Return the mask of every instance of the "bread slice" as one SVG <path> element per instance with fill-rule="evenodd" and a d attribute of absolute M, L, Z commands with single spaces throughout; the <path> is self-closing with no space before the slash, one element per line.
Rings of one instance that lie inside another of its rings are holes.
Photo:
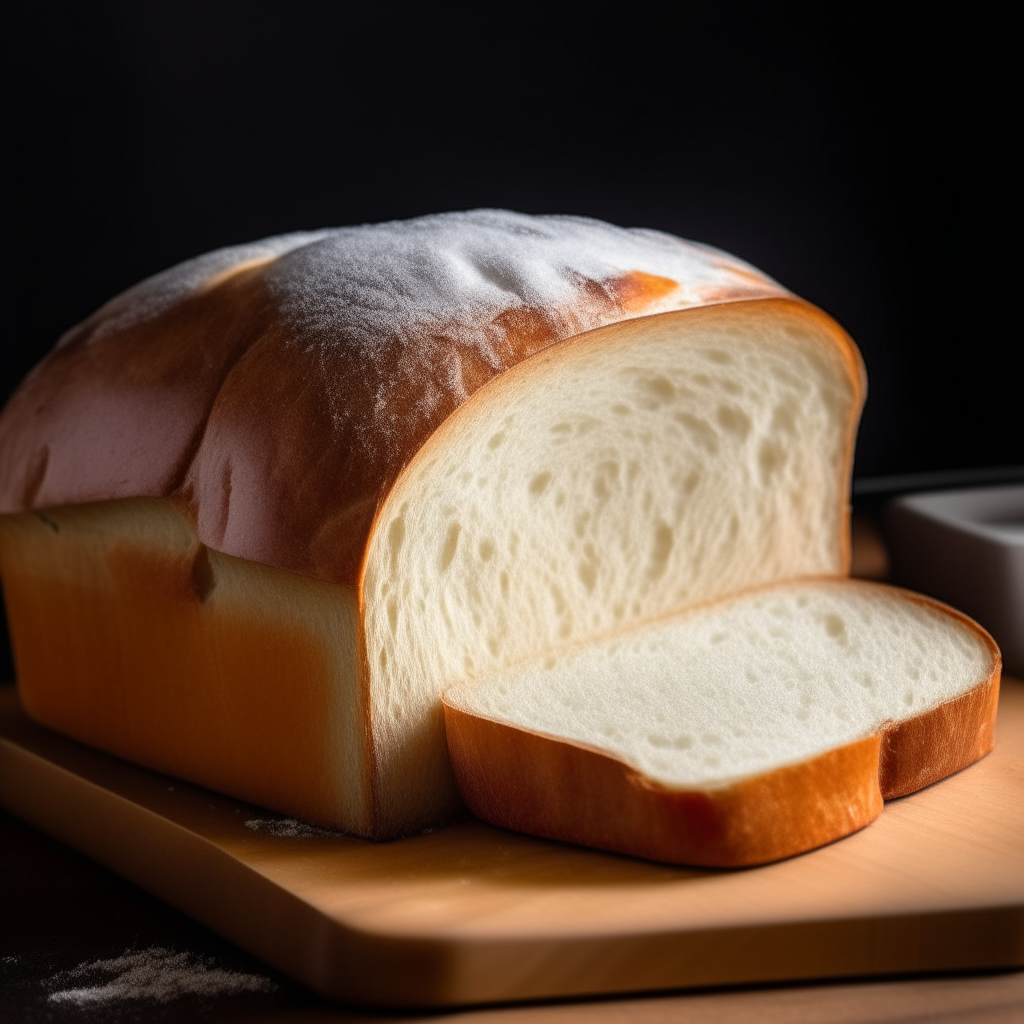
<path fill-rule="evenodd" d="M 483 819 L 511 829 L 672 863 L 733 867 L 767 862 L 814 848 L 863 827 L 880 813 L 883 800 L 908 794 L 971 763 L 991 750 L 1000 676 L 999 650 L 985 631 L 961 614 L 928 599 L 887 586 L 854 581 L 807 580 L 769 587 L 518 666 L 444 693 L 448 743 L 459 788 L 468 806 Z"/>
<path fill-rule="evenodd" d="M 843 574 L 849 562 L 848 492 L 854 435 L 864 392 L 863 369 L 854 344 L 830 318 L 731 256 L 665 236 L 585 220 L 477 212 L 286 238 L 206 258 L 127 293 L 70 333 L 15 395 L 0 421 L 0 556 L 22 699 L 38 721 L 127 758 L 326 826 L 383 839 L 431 826 L 462 810 L 447 754 L 441 693 L 447 686 L 740 589 L 807 574 Z"/>

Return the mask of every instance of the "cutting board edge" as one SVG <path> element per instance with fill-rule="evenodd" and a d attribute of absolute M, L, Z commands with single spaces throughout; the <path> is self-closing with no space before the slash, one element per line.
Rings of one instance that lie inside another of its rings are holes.
<path fill-rule="evenodd" d="M 483 940 L 373 933 L 353 928 L 280 886 L 202 836 L 4 737 L 0 737 L 0 804 L 21 819 L 92 858 L 325 996 L 366 1006 L 422 1008 L 740 984 L 960 970 L 1024 967 L 1024 903 L 833 920 L 815 920 L 685 931 Z"/>

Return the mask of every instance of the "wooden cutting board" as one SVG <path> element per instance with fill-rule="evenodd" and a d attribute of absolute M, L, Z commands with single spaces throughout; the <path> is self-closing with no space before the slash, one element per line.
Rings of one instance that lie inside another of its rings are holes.
<path fill-rule="evenodd" d="M 918 794 L 891 802 L 872 826 L 830 846 L 774 865 L 739 871 L 682 870 L 528 838 L 471 821 L 382 845 L 304 829 L 280 816 L 127 764 L 35 726 L 22 714 L 12 691 L 0 700 L 0 803 L 26 821 L 111 868 L 308 986 L 336 999 L 378 1006 L 437 1006 L 740 983 L 1024 965 L 1024 684 L 1004 679 L 995 751 L 983 761 Z"/>

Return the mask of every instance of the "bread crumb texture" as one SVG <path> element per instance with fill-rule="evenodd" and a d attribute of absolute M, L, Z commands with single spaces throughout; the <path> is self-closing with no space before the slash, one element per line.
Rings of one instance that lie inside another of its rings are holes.
<path fill-rule="evenodd" d="M 514 368 L 460 409 L 410 464 L 383 506 L 368 552 L 362 590 L 365 635 L 379 774 L 387 792 L 402 800 L 415 790 L 397 782 L 444 764 L 445 732 L 439 699 L 445 687 L 463 679 L 480 679 L 542 652 L 629 628 L 672 611 L 785 578 L 843 573 L 844 518 L 851 426 L 859 400 L 840 353 L 800 311 L 750 314 L 742 304 L 696 315 L 659 317 L 596 332 Z"/>
<path fill-rule="evenodd" d="M 453 690 L 447 700 L 469 713 L 590 747 L 614 756 L 667 787 L 711 789 L 806 760 L 922 714 L 978 685 L 992 672 L 992 651 L 973 628 L 941 609 L 908 599 L 898 591 L 843 583 L 818 583 L 778 587 L 655 624 L 635 633 L 511 670 L 477 685 Z"/>

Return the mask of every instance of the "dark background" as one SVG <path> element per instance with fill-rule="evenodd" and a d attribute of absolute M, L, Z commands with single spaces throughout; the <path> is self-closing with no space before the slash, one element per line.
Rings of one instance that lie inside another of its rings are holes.
<path fill-rule="evenodd" d="M 591 215 L 624 225 L 655 227 L 733 250 L 834 315 L 861 345 L 871 382 L 857 453 L 856 478 L 1024 464 L 1015 309 L 1018 268 L 1009 240 L 1018 219 L 1011 142 L 1017 131 L 1013 5 L 907 5 L 903 11 L 865 5 L 795 12 L 776 5 L 725 7 L 713 17 L 688 4 L 618 8 L 576 4 L 538 6 L 368 5 L 362 15 L 353 4 L 147 3 L 34 4 L 17 11 L 7 32 L 8 310 L 0 399 L 6 396 L 63 331 L 132 282 L 202 251 L 279 232 L 483 206 Z"/>

